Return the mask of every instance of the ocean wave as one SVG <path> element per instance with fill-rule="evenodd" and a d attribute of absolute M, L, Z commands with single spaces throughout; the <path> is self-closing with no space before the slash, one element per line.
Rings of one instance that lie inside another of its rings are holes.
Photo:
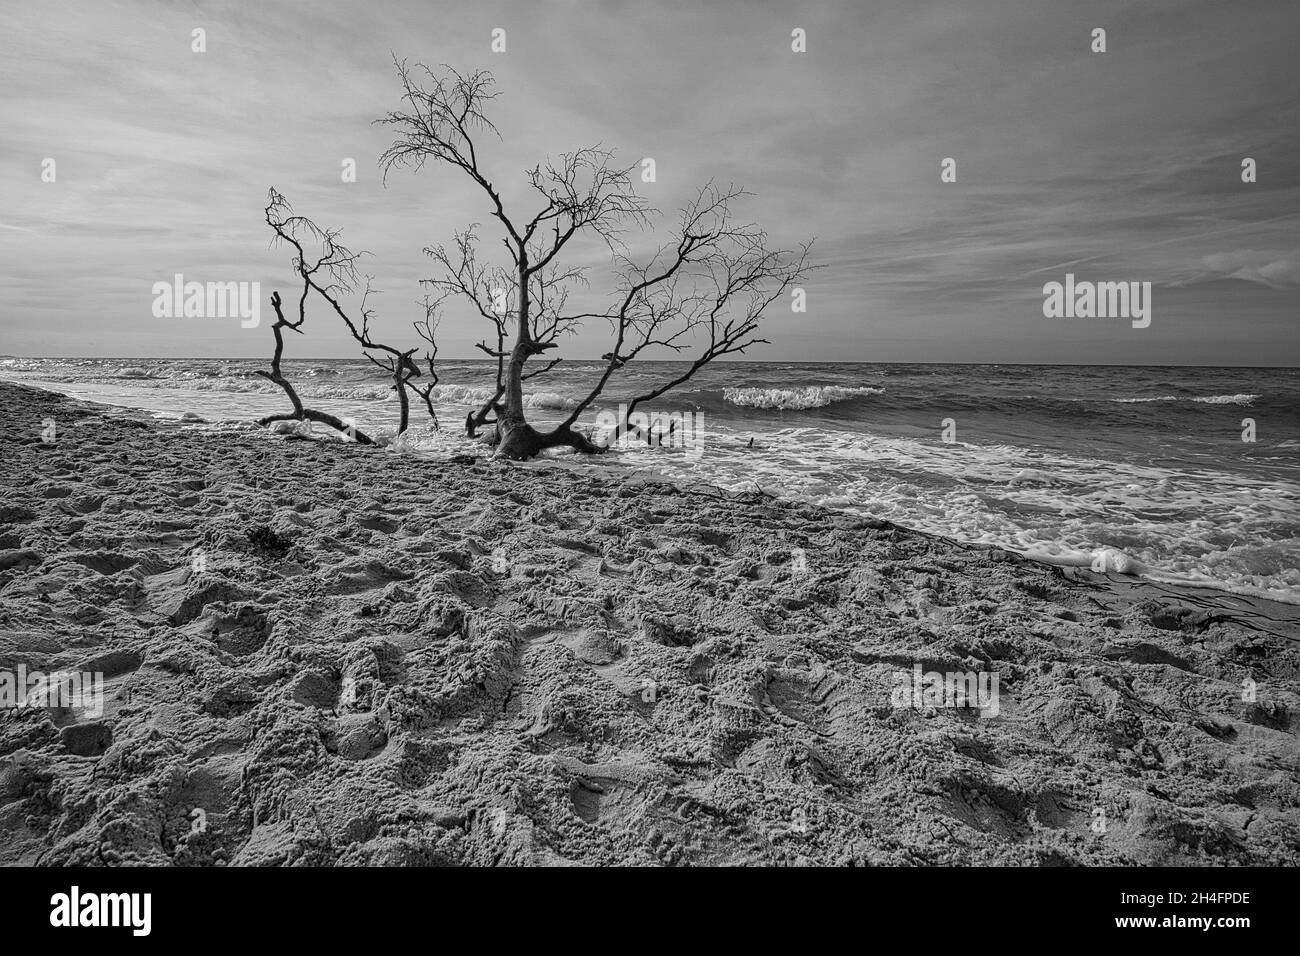
<path fill-rule="evenodd" d="M 375 401 L 385 401 L 393 397 L 393 386 L 386 384 L 359 384 L 345 385 L 322 384 L 302 386 L 299 390 L 304 397 Z M 451 405 L 480 406 L 495 394 L 495 389 L 477 386 L 457 385 L 439 385 L 433 387 L 431 397 L 435 405 Z M 578 399 L 553 392 L 537 392 L 524 395 L 524 407 L 562 409 L 575 407 Z"/>
<path fill-rule="evenodd" d="M 117 385 L 128 379 L 133 387 L 154 390 L 176 389 L 191 392 L 247 394 L 279 394 L 280 387 L 249 370 L 238 377 L 232 375 L 196 377 L 185 375 L 164 379 L 138 369 L 128 369 L 113 375 L 89 376 L 69 374 L 47 374 L 45 380 L 76 385 L 97 384 Z M 299 370 L 288 370 L 287 377 L 303 400 L 326 400 L 364 402 L 386 402 L 394 399 L 393 385 L 383 381 L 345 383 L 320 381 Z M 433 386 L 432 399 L 436 405 L 480 406 L 495 394 L 495 389 L 476 386 L 448 384 Z M 524 406 L 534 408 L 567 409 L 577 406 L 578 399 L 555 392 L 537 392 L 524 395 Z"/>
<path fill-rule="evenodd" d="M 392 385 L 383 384 L 352 384 L 348 385 L 306 384 L 295 388 L 304 397 L 326 399 L 341 399 L 357 401 L 383 401 L 394 394 Z"/>
<path fill-rule="evenodd" d="M 1257 399 L 1261 397 L 1259 394 L 1238 394 L 1236 395 L 1225 395 L 1202 397 L 1193 397 L 1192 402 L 1212 404 L 1223 404 L 1250 405 Z"/>
<path fill-rule="evenodd" d="M 880 388 L 825 385 L 821 386 L 809 386 L 795 389 L 757 388 L 724 388 L 724 399 L 731 404 L 744 407 L 790 409 L 796 410 L 823 407 L 860 396 L 881 394 L 885 391 Z"/>
<path fill-rule="evenodd" d="M 524 396 L 524 403 L 526 407 L 565 409 L 576 407 L 578 403 L 578 399 L 553 392 L 539 392 L 530 394 Z"/>
<path fill-rule="evenodd" d="M 492 397 L 496 390 L 482 387 L 456 384 L 434 385 L 430 396 L 434 402 L 440 404 L 453 404 L 480 405 Z"/>
<path fill-rule="evenodd" d="M 1230 404 L 1239 405 L 1251 405 L 1256 400 L 1263 397 L 1259 394 L 1252 394 L 1240 393 L 1232 395 L 1199 396 L 1187 398 L 1176 396 L 1168 396 L 1110 399 L 1111 402 L 1126 404 L 1180 401 L 1190 401 L 1198 403 L 1222 405 Z"/>
<path fill-rule="evenodd" d="M 495 389 L 476 386 L 460 385 L 440 385 L 433 388 L 432 399 L 437 404 L 480 406 L 495 395 Z M 551 408 L 562 409 L 576 407 L 578 399 L 552 392 L 537 392 L 524 395 L 524 407 Z"/>

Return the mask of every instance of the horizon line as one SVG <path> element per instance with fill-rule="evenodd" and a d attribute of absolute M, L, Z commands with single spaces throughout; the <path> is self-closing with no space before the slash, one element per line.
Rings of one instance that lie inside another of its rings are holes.
<path fill-rule="evenodd" d="M 802 365 L 869 365 L 892 366 L 905 365 L 934 366 L 1080 368 L 1195 368 L 1220 369 L 1298 370 L 1300 365 L 1195 364 L 1099 363 L 997 362 L 801 360 L 788 359 L 776 360 L 737 359 L 727 360 L 719 359 L 707 364 Z M 234 356 L 144 356 L 30 355 L 0 354 L 0 361 L 7 359 L 74 359 L 108 361 L 261 361 L 262 357 Z M 364 361 L 364 357 L 304 357 L 283 359 L 287 362 L 330 362 Z M 625 363 L 623 368 L 635 364 L 691 364 L 689 359 L 637 359 Z M 440 362 L 453 363 L 476 362 L 487 364 L 496 362 L 493 358 L 474 357 L 458 358 L 450 357 Z M 599 364 L 607 361 L 601 358 L 570 357 L 563 361 Z"/>

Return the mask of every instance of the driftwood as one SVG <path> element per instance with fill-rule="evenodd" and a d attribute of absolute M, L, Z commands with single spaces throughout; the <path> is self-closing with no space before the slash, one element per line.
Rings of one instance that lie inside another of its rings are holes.
<path fill-rule="evenodd" d="M 256 373 L 282 388 L 292 403 L 294 411 L 286 414 L 267 416 L 257 421 L 262 426 L 278 421 L 299 420 L 317 421 L 349 434 L 360 444 L 375 444 L 370 437 L 332 415 L 321 411 L 305 407 L 293 386 L 282 374 L 281 363 L 284 348 L 283 329 L 288 328 L 300 334 L 305 320 L 305 305 L 306 289 L 299 304 L 299 317 L 297 321 L 286 320 L 282 310 L 282 301 L 278 291 L 273 292 L 271 300 L 277 318 L 272 327 L 275 343 L 270 372 L 257 369 Z"/>
<path fill-rule="evenodd" d="M 271 373 L 258 373 L 282 386 L 295 408 L 292 414 L 264 418 L 262 423 L 280 420 L 305 419 L 324 422 L 347 432 L 362 444 L 376 444 L 371 438 L 326 413 L 304 408 L 297 394 L 281 373 L 280 362 L 283 349 L 283 327 L 302 334 L 307 298 L 314 291 L 342 320 L 368 360 L 388 373 L 399 399 L 399 436 L 409 428 L 409 388 L 422 397 L 435 428 L 439 427 L 432 401 L 432 390 L 437 383 L 435 330 L 437 326 L 436 302 L 426 295 L 424 302 L 424 318 L 414 323 L 417 333 L 428 345 L 424 356 L 430 383 L 422 387 L 411 380 L 422 376 L 414 357 L 418 347 L 402 350 L 374 339 L 369 323 L 374 313 L 367 303 L 374 291 L 367 276 L 359 308 L 359 321 L 355 320 L 341 298 L 357 288 L 357 264 L 365 252 L 355 252 L 341 242 L 339 230 L 322 228 L 306 217 L 294 215 L 286 198 L 272 187 L 264 214 L 267 223 L 275 233 L 275 241 L 289 244 L 294 250 L 293 269 L 303 282 L 296 321 L 284 318 L 278 292 L 272 297 L 278 320 L 272 327 L 276 342 Z M 322 253 L 310 264 L 303 243 L 305 239 L 319 245 Z"/>

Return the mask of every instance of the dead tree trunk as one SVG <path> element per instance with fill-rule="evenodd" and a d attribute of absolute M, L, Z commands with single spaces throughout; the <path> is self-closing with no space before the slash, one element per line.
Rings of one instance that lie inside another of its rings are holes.
<path fill-rule="evenodd" d="M 360 444 L 374 445 L 373 440 L 369 436 L 330 414 L 305 407 L 293 386 L 282 374 L 281 363 L 284 347 L 282 328 L 288 327 L 299 333 L 306 315 L 300 310 L 300 316 L 297 322 L 291 322 L 285 319 L 282 310 L 282 299 L 276 290 L 272 295 L 271 301 L 277 317 L 276 321 L 272 326 L 275 344 L 270 371 L 256 370 L 257 374 L 278 385 L 286 394 L 294 408 L 293 413 L 267 416 L 258 420 L 258 424 L 264 426 L 276 421 L 305 420 L 320 422 L 352 436 Z"/>
<path fill-rule="evenodd" d="M 398 435 L 402 434 L 407 430 L 409 423 L 409 400 L 406 388 L 406 382 L 403 371 L 400 369 L 394 376 L 395 381 L 394 388 L 398 395 L 400 406 Z"/>
<path fill-rule="evenodd" d="M 501 415 L 502 409 L 500 401 L 505 391 L 504 385 L 498 385 L 494 395 L 478 409 L 468 413 L 466 420 L 466 433 L 468 437 L 473 438 L 477 437 L 477 429 L 486 425 L 498 425 L 500 418 L 488 418 L 489 414 Z M 499 443 L 500 433 L 498 428 L 493 435 L 492 444 Z"/>

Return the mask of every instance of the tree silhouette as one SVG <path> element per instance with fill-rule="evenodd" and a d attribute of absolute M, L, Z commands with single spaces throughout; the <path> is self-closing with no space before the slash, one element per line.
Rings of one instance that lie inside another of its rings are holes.
<path fill-rule="evenodd" d="M 495 394 L 466 419 L 467 433 L 493 423 L 498 456 L 524 460 L 549 447 L 566 446 L 585 451 L 601 451 L 573 426 L 623 368 L 650 348 L 695 355 L 684 372 L 626 402 L 627 414 L 692 377 L 709 362 L 767 341 L 757 336 L 762 313 L 809 271 L 809 242 L 792 251 L 770 249 L 765 231 L 735 219 L 732 206 L 750 194 L 737 187 L 706 183 L 681 212 L 670 237 L 643 263 L 626 255 L 621 236 L 631 227 L 648 228 L 655 212 L 633 189 L 632 168 L 615 166 L 613 153 L 598 146 L 585 146 L 526 171 L 529 186 L 539 195 L 538 208 L 527 220 L 507 212 L 500 193 L 481 166 L 480 140 L 499 134 L 483 111 L 497 95 L 492 74 L 482 71 L 467 74 L 394 60 L 402 87 L 401 107 L 376 121 L 392 131 L 395 138 L 379 159 L 385 178 L 396 168 L 422 169 L 429 162 L 457 169 L 480 190 L 501 230 L 510 265 L 496 268 L 481 262 L 476 226 L 458 232 L 450 245 L 426 248 L 439 273 L 425 282 L 433 291 L 434 308 L 450 298 L 466 299 L 494 331 L 477 347 L 498 361 Z M 606 364 L 597 383 L 554 430 L 539 433 L 526 419 L 522 383 L 556 368 L 559 359 L 527 372 L 527 362 L 559 346 L 559 338 L 593 318 L 609 322 L 614 346 L 602 357 Z M 569 291 L 588 282 L 586 268 L 563 264 L 563 254 L 578 236 L 597 236 L 610 249 L 615 290 L 604 311 L 567 313 Z"/>
<path fill-rule="evenodd" d="M 432 404 L 432 389 L 437 383 L 435 334 L 438 321 L 434 299 L 426 294 L 423 301 L 424 317 L 412 323 L 418 335 L 428 344 L 424 357 L 430 380 L 426 386 L 412 381 L 422 375 L 413 357 L 419 346 L 404 350 L 374 340 L 369 325 L 375 311 L 367 304 L 374 293 L 371 276 L 366 276 L 359 309 L 360 321 L 355 321 L 340 299 L 356 291 L 359 281 L 357 266 L 365 252 L 355 252 L 340 241 L 340 230 L 322 228 L 307 217 L 294 215 L 288 200 L 272 186 L 264 212 L 266 221 L 275 233 L 273 243 L 287 243 L 293 250 L 292 267 L 302 281 L 297 320 L 285 320 L 278 291 L 271 299 L 278 319 L 272 327 L 276 343 L 271 372 L 257 372 L 284 388 L 295 408 L 292 414 L 264 417 L 262 424 L 277 420 L 308 419 L 322 422 L 352 434 L 363 444 L 374 444 L 372 439 L 331 415 L 304 407 L 298 395 L 281 373 L 280 362 L 283 350 L 282 328 L 302 333 L 308 297 L 313 290 L 340 317 L 368 360 L 386 372 L 399 399 L 399 436 L 409 428 L 409 388 L 421 396 L 436 428 L 438 420 Z M 320 248 L 320 254 L 311 260 L 304 248 L 304 241 Z"/>

